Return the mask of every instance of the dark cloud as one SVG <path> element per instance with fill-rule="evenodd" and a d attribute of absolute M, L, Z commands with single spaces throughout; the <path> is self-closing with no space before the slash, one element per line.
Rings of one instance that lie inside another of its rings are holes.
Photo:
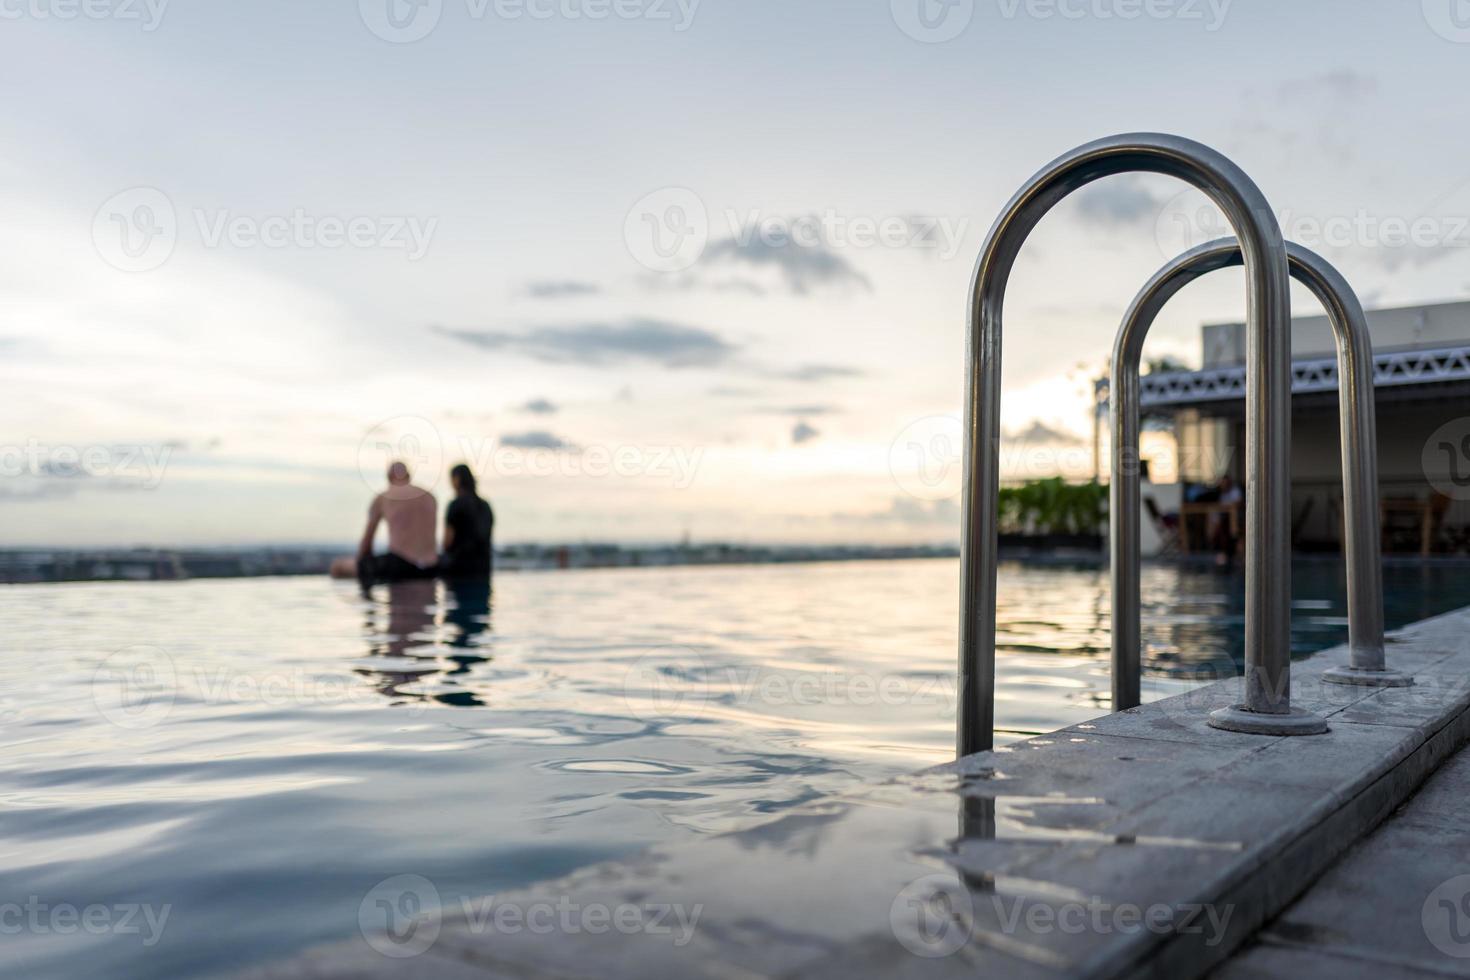
<path fill-rule="evenodd" d="M 1104 180 L 1085 189 L 1079 194 L 1078 212 L 1085 223 L 1106 228 L 1115 228 L 1155 220 L 1164 202 L 1137 175 L 1126 175 Z"/>
<path fill-rule="evenodd" d="M 523 332 L 466 330 L 436 327 L 437 332 L 482 349 L 515 353 L 548 363 L 600 366 L 619 363 L 643 361 L 671 368 L 715 367 L 727 363 L 738 349 L 716 334 L 704 329 L 648 318 L 634 318 L 617 323 L 597 322 L 538 327 Z"/>
<path fill-rule="evenodd" d="M 759 390 L 751 388 L 723 385 L 709 389 L 708 394 L 713 397 L 726 398 L 733 398 L 754 397 L 763 393 Z"/>
<path fill-rule="evenodd" d="M 529 282 L 524 289 L 525 295 L 535 299 L 552 299 L 598 295 L 604 291 L 601 285 L 585 281 L 569 280 L 545 280 Z"/>
<path fill-rule="evenodd" d="M 541 415 L 550 415 L 555 414 L 560 410 L 557 405 L 545 398 L 537 398 L 529 401 L 522 405 L 519 410 L 526 413 Z"/>
<path fill-rule="evenodd" d="M 508 434 L 501 437 L 500 441 L 501 445 L 508 448 L 526 449 L 572 450 L 576 449 L 575 445 L 564 440 L 552 433 L 542 430 L 536 430 L 520 433 Z"/>
<path fill-rule="evenodd" d="M 779 273 L 788 291 L 799 296 L 821 287 L 872 290 L 871 282 L 846 259 L 824 244 L 800 245 L 794 243 L 774 244 L 762 238 L 754 228 L 741 235 L 709 244 L 700 263 L 705 266 L 740 265 L 761 270 L 773 270 Z"/>
<path fill-rule="evenodd" d="M 808 424 L 805 420 L 797 422 L 793 428 L 791 436 L 794 444 L 800 445 L 813 440 L 820 436 L 820 432 Z"/>
<path fill-rule="evenodd" d="M 640 280 L 643 286 L 651 290 L 665 292 L 686 292 L 699 291 L 729 294 L 737 293 L 755 297 L 764 297 L 770 292 L 764 285 L 751 279 L 740 277 L 717 279 L 685 274 L 687 275 L 649 275 Z"/>
<path fill-rule="evenodd" d="M 787 380 L 811 382 L 862 376 L 865 372 L 848 366 L 825 364 L 808 364 L 789 369 L 785 369 L 767 372 L 770 376 Z"/>
<path fill-rule="evenodd" d="M 41 477 L 65 480 L 91 478 L 92 474 L 87 471 L 78 459 L 67 462 L 48 459 L 39 461 L 35 467 L 36 475 Z"/>

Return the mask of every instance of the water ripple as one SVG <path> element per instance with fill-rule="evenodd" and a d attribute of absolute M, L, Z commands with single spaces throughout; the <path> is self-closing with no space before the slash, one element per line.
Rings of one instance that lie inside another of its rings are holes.
<path fill-rule="evenodd" d="M 8 893 L 79 906 L 137 901 L 172 910 L 161 942 L 147 949 L 134 937 L 7 936 L 7 965 L 37 979 L 93 972 L 103 956 L 113 977 L 193 976 L 229 970 L 356 934 L 359 902 L 376 883 L 404 872 L 428 876 L 445 896 L 476 896 L 567 873 L 647 846 L 733 830 L 810 801 L 950 758 L 954 738 L 957 564 L 937 562 L 598 571 L 503 576 L 494 596 L 418 582 L 363 598 L 352 587 L 315 579 L 9 586 L 0 624 L 12 647 L 0 663 L 0 808 Z M 1083 721 L 1108 709 L 1109 595 L 1101 568 L 1001 567 L 997 717 L 1003 740 Z M 1243 583 L 1232 573 L 1145 568 L 1146 697 L 1181 690 L 1238 666 Z M 1340 640 L 1343 632 L 1340 571 L 1329 562 L 1298 571 L 1294 649 L 1306 651 Z M 1402 624 L 1470 601 L 1454 574 L 1390 568 L 1389 620 Z M 1014 810 L 1019 825 L 1051 801 L 1025 801 Z"/>

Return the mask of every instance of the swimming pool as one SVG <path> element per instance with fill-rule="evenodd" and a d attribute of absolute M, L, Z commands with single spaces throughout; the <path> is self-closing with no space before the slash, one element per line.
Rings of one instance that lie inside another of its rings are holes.
<path fill-rule="evenodd" d="M 821 795 L 949 759 L 953 748 L 957 563 L 936 561 L 556 572 L 501 576 L 493 599 L 412 583 L 364 600 L 352 587 L 315 578 L 6 587 L 0 625 L 10 644 L 0 663 L 0 808 L 6 888 L 0 902 L 7 966 L 23 975 L 140 977 L 219 975 L 356 933 L 363 896 L 391 875 L 424 874 L 445 894 L 475 896 L 533 882 L 647 846 L 742 827 Z M 1049 730 L 1107 711 L 1108 594 L 1103 568 L 1005 564 L 1001 570 L 999 724 L 1011 737 Z M 1238 658 L 1243 587 L 1237 574 L 1159 565 L 1145 568 L 1146 699 L 1183 690 Z M 1391 566 L 1386 573 L 1389 623 L 1398 625 L 1470 603 L 1463 568 Z M 1294 645 L 1302 653 L 1343 639 L 1341 571 L 1331 562 L 1297 566 Z"/>

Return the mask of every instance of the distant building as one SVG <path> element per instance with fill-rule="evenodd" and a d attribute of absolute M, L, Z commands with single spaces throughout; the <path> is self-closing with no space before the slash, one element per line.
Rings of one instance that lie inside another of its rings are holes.
<path fill-rule="evenodd" d="M 1470 417 L 1470 301 L 1369 312 L 1374 351 L 1381 497 L 1384 501 L 1385 545 L 1391 550 L 1460 550 L 1467 547 L 1465 528 L 1470 525 L 1470 502 L 1440 493 L 1452 462 L 1426 446 L 1438 429 L 1454 420 Z M 1217 483 L 1226 474 L 1243 485 L 1245 434 L 1244 412 L 1246 331 L 1243 322 L 1204 325 L 1201 370 L 1150 374 L 1141 379 L 1141 402 L 1147 425 L 1172 429 L 1177 447 L 1178 492 L 1192 485 Z M 1303 550 L 1340 548 L 1342 513 L 1335 343 L 1326 316 L 1292 319 L 1293 384 L 1292 455 L 1293 541 Z M 1179 496 L 1162 487 L 1155 489 L 1157 506 L 1178 502 Z"/>

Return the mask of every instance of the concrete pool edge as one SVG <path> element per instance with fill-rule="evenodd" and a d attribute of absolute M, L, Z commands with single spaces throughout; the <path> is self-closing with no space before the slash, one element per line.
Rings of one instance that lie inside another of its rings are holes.
<path fill-rule="evenodd" d="M 255 978 L 444 976 L 448 977 L 889 975 L 958 976 L 993 968 L 1015 977 L 1196 977 L 1220 962 L 1399 806 L 1441 763 L 1470 739 L 1470 608 L 1424 620 L 1394 634 L 1389 663 L 1416 676 L 1412 689 L 1355 689 L 1320 682 L 1323 671 L 1347 660 L 1343 647 L 1295 663 L 1296 701 L 1329 718 L 1328 735 L 1294 739 L 1239 735 L 1207 728 L 1208 712 L 1236 698 L 1240 681 L 1230 680 L 836 798 L 813 802 L 758 827 L 644 854 L 494 899 L 500 908 L 555 903 L 607 908 L 654 897 L 698 904 L 704 914 L 688 943 L 677 947 L 664 934 L 486 928 L 471 915 L 449 911 L 428 950 L 416 955 L 362 937 L 246 974 Z M 1100 929 L 1018 933 L 1005 922 L 1004 895 L 1028 911 L 1083 903 L 1135 908 L 1212 906 L 1231 912 L 1220 931 Z M 920 918 L 950 878 L 969 894 L 959 945 L 928 948 L 910 931 L 900 900 L 916 898 Z"/>
<path fill-rule="evenodd" d="M 1225 941 L 1209 948 L 1187 936 L 1168 936 L 1156 949 L 1133 957 L 1126 954 L 1095 975 L 1168 978 L 1202 975 L 1224 962 L 1261 928 L 1294 901 L 1355 844 L 1373 832 L 1448 760 L 1470 742 L 1470 699 L 1462 696 L 1449 708 L 1440 724 L 1403 758 L 1392 762 L 1379 758 L 1377 769 L 1371 769 L 1362 789 L 1288 841 L 1264 865 L 1244 874 L 1214 902 L 1249 911 L 1248 917 L 1237 916 L 1231 923 L 1231 932 Z"/>

